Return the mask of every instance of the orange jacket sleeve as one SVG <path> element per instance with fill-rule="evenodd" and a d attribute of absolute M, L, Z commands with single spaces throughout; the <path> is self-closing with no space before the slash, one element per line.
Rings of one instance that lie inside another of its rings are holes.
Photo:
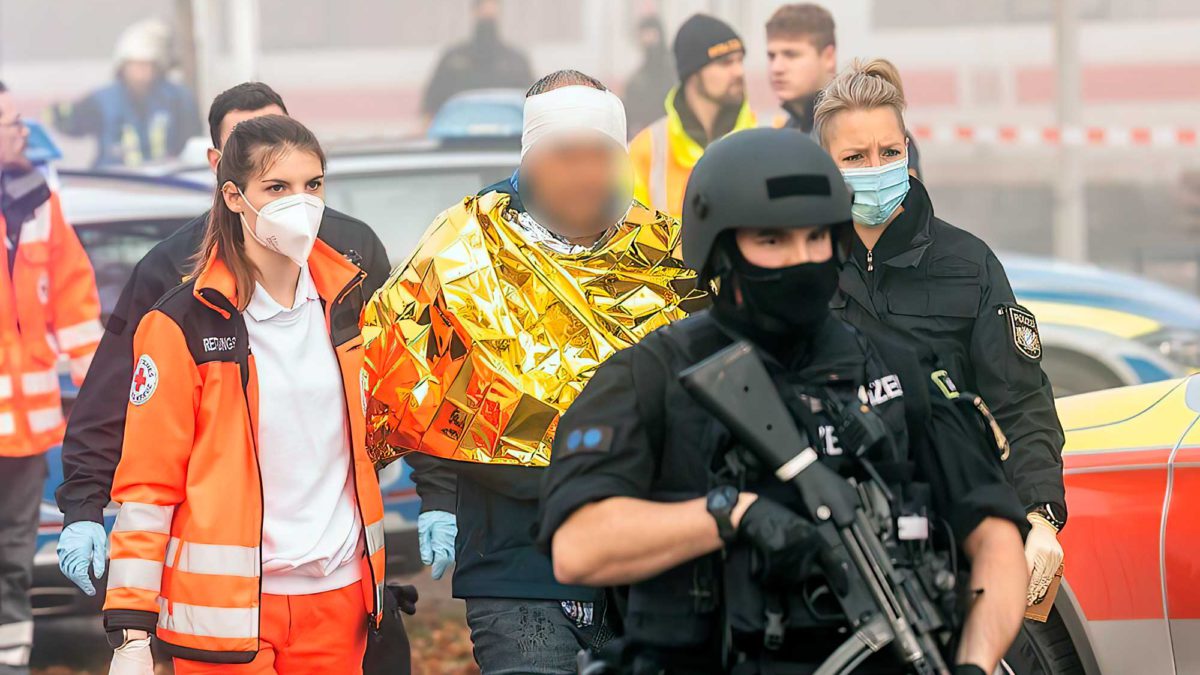
<path fill-rule="evenodd" d="M 179 325 L 161 311 L 152 311 L 141 321 L 134 339 L 134 365 L 122 452 L 113 483 L 112 499 L 122 505 L 111 538 L 111 566 L 105 610 L 128 610 L 158 614 L 158 598 L 175 507 L 184 500 L 188 462 L 192 451 L 201 382 L 200 374 Z M 135 620 L 123 622 L 123 627 L 147 627 Z"/>
<path fill-rule="evenodd" d="M 49 301 L 51 328 L 61 353 L 70 358 L 70 370 L 73 381 L 78 385 L 82 382 L 103 332 L 100 320 L 100 306 L 93 268 L 73 228 L 66 222 L 58 195 L 51 196 L 51 226 L 50 239 L 51 253 Z"/>

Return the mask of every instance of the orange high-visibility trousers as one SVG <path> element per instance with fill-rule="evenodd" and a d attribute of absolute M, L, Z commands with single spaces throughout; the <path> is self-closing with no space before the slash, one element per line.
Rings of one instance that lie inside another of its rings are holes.
<path fill-rule="evenodd" d="M 262 595 L 260 645 L 258 655 L 251 663 L 230 665 L 200 662 L 174 658 L 175 675 L 324 675 L 332 673 L 352 675 L 361 675 L 368 628 L 368 617 L 360 584 L 356 582 L 342 589 L 309 595 Z"/>

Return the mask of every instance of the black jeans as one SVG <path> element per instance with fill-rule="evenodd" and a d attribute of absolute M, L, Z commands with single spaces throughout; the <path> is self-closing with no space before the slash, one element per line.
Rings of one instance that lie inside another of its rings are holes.
<path fill-rule="evenodd" d="M 47 473 L 46 458 L 44 454 L 27 457 L 0 457 L 0 675 L 25 675 L 28 671 L 28 659 L 32 644 L 33 622 L 29 594 L 32 578 L 43 486 Z"/>
<path fill-rule="evenodd" d="M 601 608 L 588 603 L 496 598 L 467 598 L 466 603 L 466 618 L 471 631 L 474 657 L 484 675 L 573 675 L 577 674 L 576 659 L 580 651 L 595 644 L 601 629 L 602 617 L 596 614 Z"/>

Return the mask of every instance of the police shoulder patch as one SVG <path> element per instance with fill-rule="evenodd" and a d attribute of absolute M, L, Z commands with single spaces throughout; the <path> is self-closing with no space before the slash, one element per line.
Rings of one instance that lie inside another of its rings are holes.
<path fill-rule="evenodd" d="M 148 402 L 156 390 L 159 377 L 158 371 L 155 363 L 149 355 L 143 353 L 139 358 L 135 367 L 129 395 L 129 400 L 134 406 L 140 406 Z"/>
<path fill-rule="evenodd" d="M 1014 304 L 1004 306 L 1001 311 L 1007 315 L 1010 330 L 1010 334 L 1014 347 L 1019 354 L 1033 361 L 1040 361 L 1043 350 L 1035 316 L 1023 307 Z"/>

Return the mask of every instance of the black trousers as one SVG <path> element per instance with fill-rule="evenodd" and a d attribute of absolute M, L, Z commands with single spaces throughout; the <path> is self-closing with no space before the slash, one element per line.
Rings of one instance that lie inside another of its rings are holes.
<path fill-rule="evenodd" d="M 39 511 L 47 468 L 45 454 L 29 457 L 0 457 L 0 675 L 25 675 L 28 671 L 28 660 L 32 645 L 33 625 L 29 592 L 32 584 L 33 568 L 39 519 Z"/>

